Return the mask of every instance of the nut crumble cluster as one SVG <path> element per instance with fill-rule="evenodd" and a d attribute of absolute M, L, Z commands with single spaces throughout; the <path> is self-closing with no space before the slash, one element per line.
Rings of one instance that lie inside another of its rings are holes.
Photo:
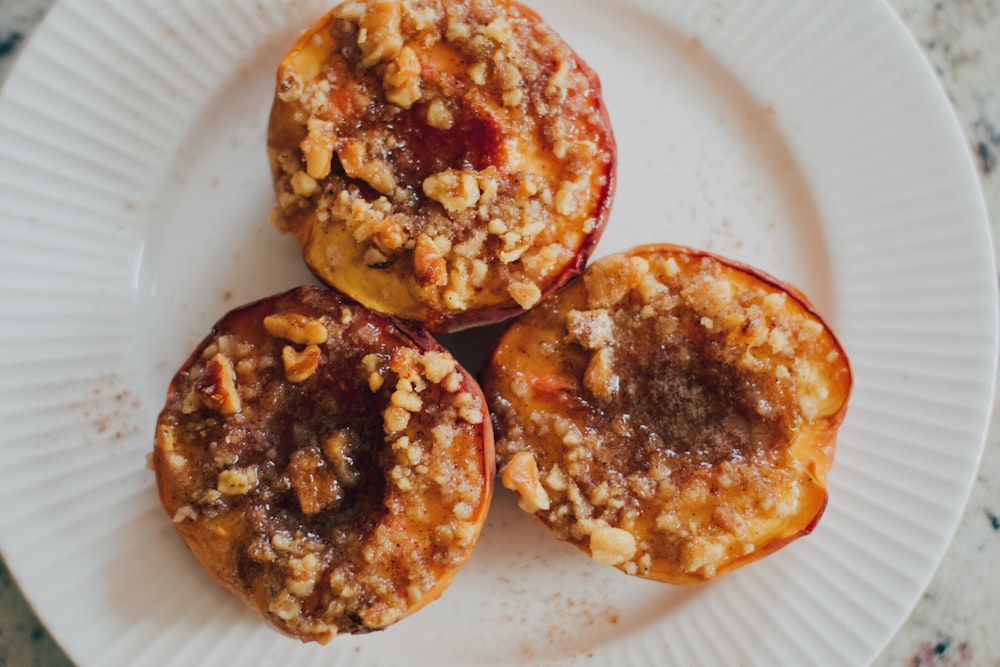
<path fill-rule="evenodd" d="M 301 38 L 280 64 L 268 142 L 278 204 L 272 221 L 297 239 L 308 264 L 321 280 L 372 308 L 422 323 L 439 332 L 502 319 L 532 307 L 581 268 L 604 227 L 614 187 L 615 146 L 596 75 L 533 11 L 508 0 L 449 2 L 442 0 L 350 0 L 338 6 Z"/>
<path fill-rule="evenodd" d="M 845 355 L 832 334 L 798 293 L 755 271 L 684 247 L 662 245 L 643 247 L 594 262 L 583 277 L 514 323 L 501 339 L 483 381 L 495 423 L 502 484 L 518 493 L 520 504 L 560 536 L 590 553 L 597 563 L 615 566 L 630 574 L 677 583 L 704 580 L 763 556 L 811 529 L 826 504 L 826 475 L 832 462 L 835 432 L 844 415 L 852 378 Z"/>
<path fill-rule="evenodd" d="M 339 633 L 362 633 L 386 627 L 437 597 L 471 553 L 490 500 L 494 470 L 491 432 L 481 391 L 449 354 L 425 336 L 411 334 L 328 290 L 302 288 L 234 310 L 221 321 L 175 377 L 158 423 L 152 461 L 163 505 L 195 556 L 214 578 L 287 634 L 324 643 Z"/>

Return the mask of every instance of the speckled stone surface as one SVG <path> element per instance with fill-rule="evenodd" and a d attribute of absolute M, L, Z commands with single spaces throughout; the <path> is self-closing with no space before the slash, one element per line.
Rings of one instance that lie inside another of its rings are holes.
<path fill-rule="evenodd" d="M 978 475 L 961 523 L 942 563 L 914 611 L 874 664 L 878 667 L 1000 667 L 1000 559 L 1000 415 L 995 414 Z M 942 3 L 925 0 L 890 0 L 921 45 L 955 107 L 977 167 L 991 221 L 995 253 L 1000 239 L 1000 0 L 948 0 Z"/>
<path fill-rule="evenodd" d="M 0 667 L 70 667 L 72 664 L 49 635 L 21 593 L 0 557 Z M 30 33 L 42 18 L 53 0 L 0 0 L 0 83 L 5 79 Z"/>
<path fill-rule="evenodd" d="M 910 617 L 875 662 L 875 667 L 1000 667 L 1000 537 L 1000 417 L 995 415 L 976 482 L 961 523 L 941 565 Z M 1000 237 L 1000 0 L 889 0 L 920 44 L 937 73 L 956 110 L 976 164 L 992 222 L 995 248 Z M 40 666 L 61 667 L 71 665 L 31 610 L 6 568 L 0 560 L 0 667 Z M 0 82 L 8 74 L 22 46 L 53 0 L 0 0 Z"/>

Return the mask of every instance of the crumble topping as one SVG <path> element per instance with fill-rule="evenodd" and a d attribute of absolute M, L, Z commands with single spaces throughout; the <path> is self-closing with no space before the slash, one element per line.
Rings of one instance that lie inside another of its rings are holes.
<path fill-rule="evenodd" d="M 320 30 L 293 50 L 282 64 L 268 142 L 279 204 L 271 220 L 281 229 L 293 232 L 319 275 L 366 304 L 358 284 L 390 280 L 402 282 L 396 291 L 399 314 L 416 319 L 427 311 L 454 313 L 481 306 L 533 306 L 598 229 L 611 190 L 613 142 L 595 79 L 564 42 L 529 10 L 507 2 L 448 3 L 443 0 L 369 0 L 338 5 Z M 360 274 L 347 286 L 339 276 L 347 265 L 357 264 Z"/>
<path fill-rule="evenodd" d="M 469 557 L 489 488 L 483 442 L 484 403 L 470 389 L 454 359 L 443 350 L 424 351 L 393 327 L 356 307 L 328 307 L 335 298 L 325 290 L 305 288 L 254 304 L 229 314 L 179 375 L 158 425 L 154 455 L 168 464 L 156 466 L 161 485 L 169 491 L 164 503 L 180 533 L 194 544 L 222 542 L 207 553 L 195 552 L 209 571 L 252 600 L 266 600 L 263 613 L 280 628 L 302 639 L 326 642 L 338 633 L 375 631 L 397 620 Z"/>
<path fill-rule="evenodd" d="M 817 421 L 839 412 L 849 387 L 849 372 L 838 345 L 821 323 L 775 286 L 737 276 L 736 271 L 709 257 L 687 252 L 617 254 L 594 263 L 580 280 L 517 321 L 499 344 L 486 385 L 497 428 L 497 452 L 502 484 L 518 493 L 521 506 L 536 515 L 562 538 L 586 548 L 597 562 L 655 579 L 657 563 L 674 562 L 684 578 L 712 578 L 717 567 L 754 552 L 801 510 L 816 482 L 824 480 L 831 450 L 811 460 L 792 450 L 797 438 L 808 438 Z"/>

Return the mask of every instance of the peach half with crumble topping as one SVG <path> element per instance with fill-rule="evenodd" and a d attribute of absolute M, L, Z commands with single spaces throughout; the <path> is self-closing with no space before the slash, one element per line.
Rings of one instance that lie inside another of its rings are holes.
<path fill-rule="evenodd" d="M 498 321 L 528 310 L 582 269 L 606 224 L 615 186 L 616 148 L 598 78 L 588 65 L 533 11 L 511 0 L 452 2 L 444 0 L 350 0 L 339 5 L 307 30 L 281 61 L 268 131 L 268 148 L 277 202 L 271 221 L 295 238 L 307 264 L 320 280 L 373 309 L 416 322 L 437 333 Z"/>
<path fill-rule="evenodd" d="M 300 640 L 325 643 L 340 633 L 364 633 L 385 628 L 438 598 L 470 555 L 488 511 L 495 477 L 493 438 L 483 395 L 473 378 L 428 335 L 408 329 L 329 290 L 305 286 L 240 307 L 222 318 L 174 377 L 158 421 L 152 460 L 162 506 L 196 559 L 219 585 L 246 603 L 277 629 Z"/>
<path fill-rule="evenodd" d="M 591 264 L 581 277 L 513 323 L 501 337 L 484 372 L 483 385 L 493 416 L 502 485 L 515 491 L 521 507 L 599 563 L 654 580 L 681 584 L 707 580 L 767 555 L 812 530 L 827 505 L 827 475 L 833 461 L 837 431 L 845 415 L 853 381 L 847 355 L 832 331 L 799 291 L 755 269 L 705 252 L 672 245 L 650 245 L 613 255 Z"/>

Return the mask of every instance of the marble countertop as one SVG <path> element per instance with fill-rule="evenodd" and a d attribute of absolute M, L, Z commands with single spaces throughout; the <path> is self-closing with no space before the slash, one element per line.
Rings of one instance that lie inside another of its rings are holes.
<path fill-rule="evenodd" d="M 1000 665 L 1000 581 L 995 568 L 1000 561 L 1000 418 L 995 414 L 980 469 L 961 523 L 937 572 L 913 612 L 876 661 L 876 667 L 964 667 Z M 926 0 L 888 0 L 917 39 L 937 73 L 959 117 L 978 171 L 993 227 L 994 239 L 1000 239 L 1000 0 L 949 0 L 943 3 Z M 21 594 L 4 565 L 0 561 L 0 667 L 39 665 L 54 667 L 71 664 L 46 631 Z M 6 76 L 31 32 L 44 15 L 53 0 L 0 0 L 0 82 Z"/>

